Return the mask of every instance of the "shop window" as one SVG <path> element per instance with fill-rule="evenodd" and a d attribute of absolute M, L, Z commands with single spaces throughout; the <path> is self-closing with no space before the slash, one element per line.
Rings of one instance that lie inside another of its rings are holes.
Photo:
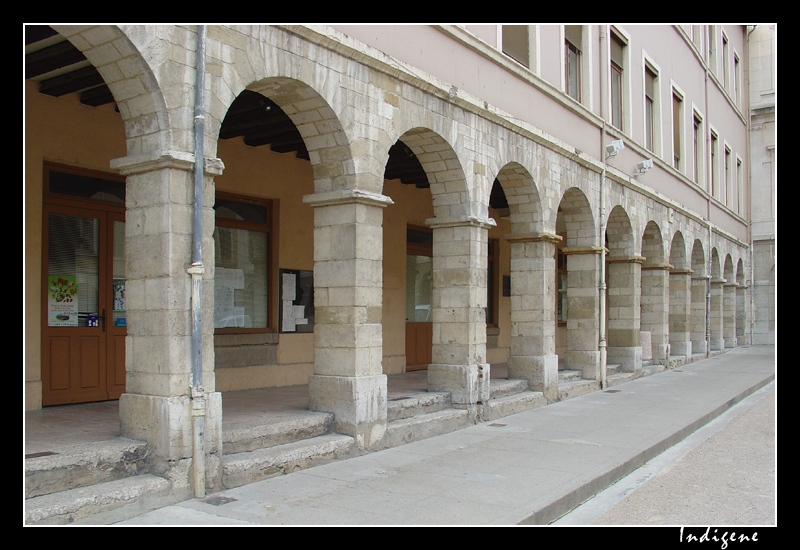
<path fill-rule="evenodd" d="M 260 331 L 273 329 L 270 312 L 272 204 L 269 200 L 227 195 L 217 195 L 215 207 L 215 228 L 214 232 L 215 252 L 214 294 L 215 298 L 214 319 L 214 328 L 223 331 Z"/>

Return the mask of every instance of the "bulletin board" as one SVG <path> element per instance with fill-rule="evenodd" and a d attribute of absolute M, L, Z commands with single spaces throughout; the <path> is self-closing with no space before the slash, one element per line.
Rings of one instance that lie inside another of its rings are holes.
<path fill-rule="evenodd" d="M 280 333 L 313 333 L 314 321 L 313 271 L 305 270 L 279 269 L 280 281 Z"/>

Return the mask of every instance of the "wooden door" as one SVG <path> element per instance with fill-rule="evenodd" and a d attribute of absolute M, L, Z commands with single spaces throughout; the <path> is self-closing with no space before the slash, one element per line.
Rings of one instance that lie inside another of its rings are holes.
<path fill-rule="evenodd" d="M 124 390 L 125 373 L 124 256 L 120 259 L 124 233 L 122 214 L 71 204 L 46 204 L 43 211 L 42 314 L 42 397 L 44 406 L 116 399 Z"/>
<path fill-rule="evenodd" d="M 415 370 L 426 369 L 432 360 L 432 281 L 433 277 L 432 258 L 432 235 L 430 230 L 414 228 L 409 228 L 407 232 L 406 281 L 406 370 Z"/>

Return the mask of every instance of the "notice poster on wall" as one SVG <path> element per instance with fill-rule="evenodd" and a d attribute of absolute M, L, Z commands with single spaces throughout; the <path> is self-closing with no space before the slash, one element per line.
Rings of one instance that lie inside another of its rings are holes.
<path fill-rule="evenodd" d="M 302 270 L 292 270 L 280 269 L 281 281 L 281 297 L 280 332 L 306 333 L 313 332 L 314 311 L 313 296 L 313 272 Z"/>
<path fill-rule="evenodd" d="M 48 326 L 69 326 L 73 327 L 78 326 L 78 292 L 77 277 L 48 276 L 47 292 L 48 314 Z"/>

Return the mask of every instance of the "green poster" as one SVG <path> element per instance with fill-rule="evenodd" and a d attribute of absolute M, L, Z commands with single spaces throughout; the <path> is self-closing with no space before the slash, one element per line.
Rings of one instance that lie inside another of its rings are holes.
<path fill-rule="evenodd" d="M 76 277 L 48 276 L 48 326 L 78 326 L 78 289 Z"/>

